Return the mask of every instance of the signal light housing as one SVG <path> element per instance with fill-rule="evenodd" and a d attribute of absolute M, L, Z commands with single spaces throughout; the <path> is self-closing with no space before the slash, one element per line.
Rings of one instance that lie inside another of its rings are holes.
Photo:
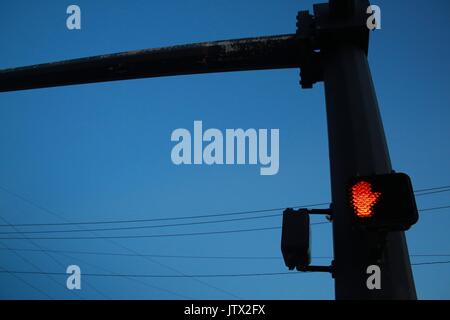
<path fill-rule="evenodd" d="M 377 175 L 353 178 L 348 187 L 349 199 L 349 205 L 354 217 L 355 223 L 371 230 L 399 231 L 403 231 L 407 230 L 418 221 L 418 213 L 411 181 L 408 175 L 401 173 L 393 173 L 389 174 Z"/>
<path fill-rule="evenodd" d="M 295 268 L 299 271 L 305 270 L 311 262 L 310 249 L 310 222 L 308 210 L 304 209 L 295 210 L 288 208 L 283 213 L 282 237 L 281 242 L 281 249 L 285 264 L 291 271 Z"/>

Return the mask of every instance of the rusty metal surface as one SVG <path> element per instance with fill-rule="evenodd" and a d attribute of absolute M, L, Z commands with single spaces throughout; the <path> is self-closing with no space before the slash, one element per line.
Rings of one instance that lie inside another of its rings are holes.
<path fill-rule="evenodd" d="M 0 70 L 0 92 L 100 82 L 144 78 L 218 72 L 289 68 L 298 68 L 302 42 L 299 36 L 294 34 L 209 42 L 124 52 L 29 66 Z"/>

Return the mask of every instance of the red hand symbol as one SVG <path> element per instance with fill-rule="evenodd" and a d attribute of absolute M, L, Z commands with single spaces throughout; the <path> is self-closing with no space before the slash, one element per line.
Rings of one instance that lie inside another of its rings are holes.
<path fill-rule="evenodd" d="M 360 181 L 352 187 L 352 203 L 353 207 L 356 212 L 357 216 L 362 218 L 371 217 L 373 214 L 373 207 L 378 200 L 381 195 L 381 192 L 372 192 L 370 183 L 365 181 Z"/>

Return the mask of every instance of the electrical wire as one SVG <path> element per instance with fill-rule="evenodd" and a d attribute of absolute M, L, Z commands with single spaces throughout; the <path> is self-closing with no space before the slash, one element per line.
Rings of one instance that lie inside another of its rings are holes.
<path fill-rule="evenodd" d="M 170 275 L 148 274 L 119 274 L 87 273 L 83 273 L 83 276 L 94 277 L 124 277 L 147 278 L 217 278 L 240 277 L 248 277 L 265 276 L 288 275 L 301 274 L 306 272 L 271 272 L 269 273 L 251 273 L 229 274 L 206 274 L 184 275 Z M 55 272 L 24 271 L 0 270 L 0 273 L 22 274 L 41 275 L 56 275 L 67 276 L 67 273 Z"/>
<path fill-rule="evenodd" d="M 450 189 L 447 189 L 443 190 L 431 191 L 418 194 L 414 195 L 417 197 L 420 197 L 421 196 L 434 194 L 448 192 L 450 191 Z"/>
<path fill-rule="evenodd" d="M 442 206 L 438 207 L 427 208 L 419 210 L 420 212 L 433 211 L 437 210 L 446 209 L 450 208 L 450 205 L 446 206 Z"/>
<path fill-rule="evenodd" d="M 83 273 L 83 276 L 94 277 L 123 277 L 146 278 L 219 278 L 242 277 L 251 277 L 270 276 L 293 275 L 304 274 L 308 272 L 308 271 L 304 272 L 276 272 L 254 273 L 247 273 L 225 274 L 206 274 L 184 275 L 175 275 L 153 274 L 129 274 L 107 273 L 109 274 L 101 273 Z M 0 273 L 21 274 L 44 275 L 55 275 L 67 276 L 67 273 L 55 272 L 27 271 L 7 270 L 0 270 Z M 434 265 L 441 264 L 449 264 L 450 261 L 430 261 L 432 262 L 413 263 L 412 266 Z"/>
<path fill-rule="evenodd" d="M 63 223 L 36 223 L 14 224 L 14 226 L 24 227 L 35 226 L 56 226 L 67 225 L 106 224 L 138 223 L 145 222 L 169 221 L 178 220 L 208 218 L 224 216 L 244 215 L 258 213 L 271 212 L 278 211 L 282 211 L 286 209 L 286 207 L 281 208 L 274 208 L 257 210 L 241 211 L 230 212 L 214 214 L 195 215 L 178 217 L 158 218 L 145 219 L 123 220 L 92 221 L 71 222 Z M 305 205 L 293 206 L 290 208 L 296 208 L 313 207 L 325 205 L 329 205 L 329 202 L 322 203 L 309 204 Z M 9 225 L 0 224 L 0 227 L 8 227 Z M 37 207 L 43 210 L 42 207 Z M 48 212 L 47 210 L 44 211 Z"/>
<path fill-rule="evenodd" d="M 450 185 L 445 185 L 447 186 L 443 186 L 427 188 L 418 189 L 414 190 L 415 193 L 419 193 L 429 191 L 437 190 L 441 189 L 445 189 L 450 188 Z"/>
<path fill-rule="evenodd" d="M 137 254 L 129 253 L 88 251 L 66 250 L 42 249 L 13 248 L 1 248 L 0 246 L 0 250 L 9 250 L 29 252 L 48 252 L 66 254 L 111 256 L 140 257 L 145 256 L 159 258 L 193 259 L 216 260 L 280 260 L 283 258 L 280 256 L 227 256 L 205 255 L 178 255 L 143 253 L 135 253 Z M 450 254 L 410 254 L 410 257 L 450 257 Z M 312 259 L 333 259 L 333 256 L 313 256 Z"/>
<path fill-rule="evenodd" d="M 185 233 L 162 234 L 142 235 L 133 235 L 111 236 L 84 236 L 62 237 L 34 237 L 31 239 L 40 240 L 82 240 L 105 239 L 130 239 L 151 238 L 174 237 L 192 236 L 196 236 L 218 234 L 223 234 L 236 233 L 247 232 L 260 231 L 281 229 L 280 225 L 275 227 L 271 227 L 257 228 L 247 229 L 227 230 L 203 232 Z M 0 237 L 0 240 L 25 240 L 28 238 L 20 237 Z"/>
<path fill-rule="evenodd" d="M 187 233 L 178 233 L 162 234 L 140 235 L 125 235 L 103 236 L 84 236 L 62 237 L 30 237 L 26 238 L 22 237 L 0 237 L 0 240 L 20 240 L 25 239 L 48 240 L 76 240 L 109 239 L 128 239 L 151 238 L 171 237 L 194 236 L 221 234 L 238 233 L 245 232 L 262 231 L 280 229 L 282 228 L 279 226 L 272 226 L 270 227 L 243 229 L 224 230 L 214 231 L 199 232 Z M 450 204 L 449 206 L 445 206 L 435 207 L 420 209 L 419 212 L 423 212 L 432 211 L 450 208 Z M 320 222 L 316 223 L 312 223 L 311 225 L 316 225 L 329 224 L 329 222 Z"/>
<path fill-rule="evenodd" d="M 53 300 L 52 296 L 51 296 L 47 293 L 36 286 L 35 286 L 30 282 L 28 281 L 16 274 L 8 272 L 7 270 L 2 267 L 0 267 L 0 273 L 6 273 L 12 276 L 20 281 L 26 285 L 30 287 L 34 290 L 38 292 L 50 300 Z"/>
<path fill-rule="evenodd" d="M 50 253 L 48 252 L 44 252 L 45 256 L 46 255 L 57 264 L 62 268 L 64 269 L 66 267 L 59 260 Z M 92 289 L 104 298 L 109 299 L 103 292 L 99 291 L 96 287 L 89 283 L 87 283 Z M 31 244 L 37 248 L 42 249 L 42 248 L 39 243 L 37 243 L 34 241 L 25 236 L 24 236 L 28 241 Z M 82 299 L 82 296 L 76 291 L 71 291 L 74 295 L 81 299 Z M 9 222 L 4 218 L 0 216 L 0 220 L 4 222 L 5 223 L 9 224 Z M 19 233 L 21 232 L 16 228 L 18 227 L 12 227 Z M 26 259 L 23 258 L 24 261 L 29 261 L 30 264 L 30 260 Z M 55 282 L 59 285 L 61 284 L 60 283 L 56 281 Z M 17 251 L 15 254 L 20 256 Z M 9 247 L 5 245 L 4 245 L 7 249 Z M 54 282 L 54 279 L 50 279 L 53 280 Z"/>
<path fill-rule="evenodd" d="M 15 226 L 22 227 L 45 226 L 83 225 L 92 224 L 92 225 L 101 224 L 112 224 L 135 223 L 149 222 L 166 221 L 193 219 L 208 218 L 224 216 L 243 215 L 268 212 L 279 211 L 286 209 L 286 207 L 281 207 L 277 208 L 273 208 L 257 210 L 238 211 L 212 214 L 194 215 L 189 216 L 160 218 L 142 219 L 120 220 L 102 220 L 70 222 L 56 223 L 34 223 L 12 224 Z M 0 185 L 0 189 L 9 194 L 41 210 L 53 215 L 57 213 L 36 203 Z M 414 192 L 419 196 L 450 191 L 450 186 L 442 186 L 438 187 L 421 189 L 416 189 Z M 320 203 L 310 204 L 292 206 L 291 208 L 302 208 L 322 206 L 331 204 L 328 202 L 324 202 Z M 0 227 L 8 227 L 10 225 L 0 224 Z M 439 190 L 441 189 L 449 189 L 447 190 Z"/>
<path fill-rule="evenodd" d="M 0 189 L 3 190 L 21 200 L 28 203 L 38 209 L 48 213 L 60 219 L 68 221 L 67 219 L 56 212 L 40 205 L 20 195 L 10 191 L 5 188 L 0 186 Z M 223 289 L 216 286 L 210 284 L 200 279 L 193 278 L 191 279 L 203 285 L 211 288 L 223 293 L 227 294 L 227 295 L 237 299 L 241 298 L 235 294 Z M 148 261 L 163 267 L 179 274 L 183 275 L 183 273 L 177 269 L 155 260 L 149 257 L 141 257 Z M 115 242 L 111 239 L 104 239 L 109 242 L 126 250 L 133 253 L 136 253 L 136 251 L 121 244 Z M 155 287 L 156 286 L 147 284 L 151 287 Z M 181 294 L 172 293 L 178 296 Z M 69 221 L 65 223 L 70 223 Z M 91 232 L 92 234 L 96 233 Z"/>
<path fill-rule="evenodd" d="M 5 235 L 12 234 L 39 234 L 62 233 L 94 232 L 103 231 L 109 231 L 130 230 L 145 229 L 160 228 L 171 227 L 186 226 L 208 224 L 222 223 L 229 222 L 249 220 L 258 219 L 262 219 L 281 216 L 283 214 L 272 214 L 268 215 L 261 215 L 253 217 L 247 217 L 227 219 L 207 221 L 193 222 L 183 223 L 167 224 L 159 225 L 137 226 L 120 227 L 106 228 L 84 229 L 52 230 L 26 231 L 12 231 L 0 232 L 0 235 L 5 234 Z M 429 211 L 441 209 L 450 208 L 450 206 L 441 206 L 443 207 L 427 208 L 419 211 Z M 9 225 L 13 227 L 18 225 Z"/>
<path fill-rule="evenodd" d="M 129 235 L 107 236 L 84 236 L 62 237 L 0 237 L 0 240 L 24 240 L 28 239 L 43 240 L 82 240 L 105 239 L 128 239 L 151 238 L 176 237 L 193 236 L 209 235 L 218 234 L 225 234 L 246 232 L 263 231 L 281 229 L 281 226 L 275 226 L 271 227 L 256 228 L 246 229 L 239 229 L 201 232 L 185 233 L 160 234 L 142 235 Z M 449 206 L 444 206 L 421 209 L 419 212 L 439 210 L 443 209 L 450 208 L 450 204 Z M 331 222 L 320 222 L 316 223 L 312 223 L 311 225 L 319 225 L 328 224 Z"/>
<path fill-rule="evenodd" d="M 271 209 L 255 210 L 202 215 L 167 218 L 141 219 L 129 220 L 101 221 L 56 223 L 52 224 L 30 224 L 14 225 L 14 226 L 59 225 L 97 224 L 110 223 L 128 223 L 148 221 L 164 221 L 188 219 L 207 218 L 220 216 L 241 215 L 245 214 L 266 212 L 284 210 L 284 208 L 273 208 Z M 145 235 L 143 236 L 134 236 L 132 237 L 157 237 L 178 236 L 193 235 L 216 234 L 242 232 L 279 229 L 281 227 L 271 227 L 269 228 L 261 228 L 238 230 L 231 230 L 207 232 L 184 234 Z M 254 217 L 222 220 L 216 221 L 206 221 L 190 223 L 175 224 L 178 225 L 188 225 L 210 223 L 215 223 L 231 221 L 246 220 L 260 218 L 260 216 Z M 9 189 L 8 192 L 40 209 L 52 214 L 57 215 L 54 211 L 49 210 L 17 194 L 9 192 Z M 316 204 L 297 206 L 293 208 L 306 207 L 310 207 L 324 205 L 328 205 L 328 203 L 320 203 Z M 93 237 L 83 237 L 87 239 L 95 239 L 100 238 L 105 239 L 109 239 L 112 237 L 101 237 L 95 236 Z M 423 211 L 427 211 L 446 208 L 450 206 L 444 207 L 428 208 Z M 131 229 L 135 229 L 135 227 L 122 227 L 121 230 Z M 193 277 L 183 274 L 178 274 L 177 277 Z M 142 226 L 145 227 L 157 228 L 163 226 Z M 88 231 L 105 231 L 96 229 L 94 230 L 85 230 Z M 436 190 L 428 194 L 437 193 Z M 11 227 L 11 225 L 0 225 L 1 226 L 7 226 Z M 445 190 L 441 190 L 437 192 L 445 192 Z M 316 224 L 326 224 L 326 222 Z M 174 226 L 172 225 L 162 225 L 165 226 Z M 0 187 L 0 189 L 6 190 L 4 188 Z M 429 189 L 424 189 L 421 191 L 425 191 Z M 22 238 L 26 240 L 30 238 Z M 78 239 L 82 237 L 76 237 Z"/>
<path fill-rule="evenodd" d="M 62 237 L 31 237 L 27 238 L 21 237 L 0 237 L 0 240 L 23 240 L 27 239 L 42 240 L 82 240 L 105 239 L 128 239 L 151 238 L 176 237 L 193 236 L 209 235 L 218 234 L 225 234 L 247 232 L 274 230 L 281 229 L 281 226 L 276 226 L 272 227 L 264 227 L 260 228 L 240 229 L 226 230 L 201 232 L 183 233 L 162 234 L 140 235 L 130 235 L 108 236 L 84 236 Z M 330 224 L 330 222 L 320 222 L 316 223 L 312 223 L 311 225 L 317 225 Z"/>
<path fill-rule="evenodd" d="M 186 226 L 208 224 L 231 222 L 248 220 L 269 218 L 274 217 L 279 217 L 283 214 L 271 214 L 269 215 L 237 218 L 227 219 L 208 221 L 192 222 L 184 223 L 168 224 L 160 225 L 138 226 L 120 227 L 107 228 L 85 229 L 53 230 L 27 231 L 16 231 L 0 232 L 0 234 L 15 234 L 19 233 L 24 234 L 29 234 L 52 233 L 60 233 L 83 232 L 90 232 L 107 231 L 130 230 L 145 229 L 158 228 L 171 227 Z"/>
<path fill-rule="evenodd" d="M 449 264 L 450 262 L 450 261 L 434 261 L 430 262 L 427 262 L 413 263 L 410 265 L 415 266 L 429 265 L 444 264 Z"/>

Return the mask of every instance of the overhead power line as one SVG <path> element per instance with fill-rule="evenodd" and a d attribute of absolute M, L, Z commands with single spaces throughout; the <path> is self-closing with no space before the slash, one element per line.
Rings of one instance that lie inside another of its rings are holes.
<path fill-rule="evenodd" d="M 275 227 L 267 227 L 261 228 L 243 229 L 231 230 L 213 231 L 205 232 L 183 233 L 164 234 L 148 235 L 135 235 L 113 236 L 85 236 L 63 237 L 34 237 L 30 238 L 22 237 L 4 237 L 0 238 L 0 240 L 26 240 L 30 239 L 43 240 L 82 240 L 105 239 L 128 239 L 149 238 L 172 237 L 195 236 L 205 235 L 220 234 L 234 233 L 247 232 L 260 231 L 281 229 L 280 225 Z M 327 221 L 323 223 L 328 223 Z"/>
<path fill-rule="evenodd" d="M 194 236 L 236 233 L 246 232 L 261 231 L 281 229 L 281 226 L 272 226 L 268 227 L 245 229 L 222 230 L 216 231 L 195 232 L 191 233 L 178 233 L 162 234 L 140 235 L 128 235 L 96 236 L 89 236 L 55 237 L 0 237 L 0 240 L 28 240 L 32 239 L 39 240 L 82 240 L 105 239 L 128 239 L 151 238 L 173 237 Z M 427 211 L 441 210 L 442 209 L 450 208 L 450 204 L 449 206 L 442 206 L 438 207 L 426 208 L 419 210 L 420 212 Z M 312 223 L 311 225 L 316 225 L 329 224 L 329 222 L 320 222 L 316 223 Z M 78 230 L 81 232 L 82 230 Z"/>
<path fill-rule="evenodd" d="M 83 225 L 110 224 L 137 223 L 148 222 L 169 221 L 193 219 L 208 218 L 249 214 L 269 212 L 281 211 L 287 208 L 285 207 L 279 207 L 277 208 L 273 208 L 257 210 L 238 211 L 230 212 L 209 214 L 174 217 L 142 219 L 116 220 L 101 220 L 85 221 L 53 223 L 32 223 L 12 224 L 13 226 L 22 227 L 47 226 Z M 0 190 L 1 190 L 45 212 L 55 215 L 54 211 L 44 207 L 0 185 Z M 416 195 L 419 196 L 436 193 L 446 192 L 450 191 L 450 185 L 430 188 L 420 189 L 415 190 Z M 301 205 L 291 206 L 291 208 L 305 208 L 329 205 L 329 202 L 318 203 Z M 10 227 L 10 225 L 4 224 L 0 224 L 0 227 Z M 447 190 L 440 190 L 442 189 L 449 189 Z M 427 192 L 422 194 L 421 192 Z"/>
<path fill-rule="evenodd" d="M 64 264 L 58 259 L 48 252 L 43 252 L 44 254 L 61 267 L 64 268 Z M 30 260 L 25 257 L 24 257 L 18 252 L 12 251 L 24 261 L 31 265 L 32 265 L 39 270 L 39 268 L 35 265 Z M 109 297 L 104 294 L 104 293 L 100 291 L 94 286 L 90 283 L 87 283 L 90 288 L 91 288 L 101 296 L 104 298 L 109 299 Z M 39 243 L 32 240 L 28 240 L 30 241 L 28 242 L 37 248 L 42 249 L 42 247 Z M 78 292 L 74 291 L 72 295 L 76 296 L 81 299 L 83 298 Z M 9 222 L 4 218 L 0 216 L 0 220 L 4 222 L 5 223 L 9 224 Z M 14 227 L 12 227 L 15 231 L 20 233 L 20 229 L 19 231 L 18 228 L 13 226 Z M 52 278 L 50 276 L 50 281 L 54 281 L 59 285 L 61 284 Z M 9 246 L 4 245 L 5 248 L 8 248 Z"/>
<path fill-rule="evenodd" d="M 261 231 L 281 229 L 281 226 L 274 226 L 272 227 L 267 227 L 246 229 L 226 230 L 201 232 L 185 233 L 162 234 L 142 235 L 133 235 L 111 236 L 85 236 L 63 237 L 0 237 L 0 240 L 27 240 L 31 239 L 38 240 L 68 240 L 75 239 L 73 240 L 106 239 L 127 239 L 150 238 L 171 237 L 194 236 L 220 234 L 237 233 L 246 232 Z M 316 223 L 312 223 L 311 225 L 316 225 L 329 224 L 329 222 L 320 222 Z"/>
<path fill-rule="evenodd" d="M 169 275 L 147 274 L 119 274 L 87 273 L 83 273 L 83 276 L 96 277 L 110 277 L 151 278 L 217 278 L 240 277 L 248 277 L 267 276 L 290 275 L 303 274 L 306 272 L 271 272 L 269 273 L 250 273 L 228 274 L 206 274 L 184 275 Z M 39 275 L 56 275 L 67 276 L 67 273 L 59 272 L 50 272 L 28 271 L 22 271 L 0 270 L 0 273 L 20 274 Z"/>
<path fill-rule="evenodd" d="M 83 276 L 94 277 L 112 277 L 143 278 L 219 278 L 242 277 L 250 277 L 273 276 L 295 275 L 304 274 L 308 272 L 299 272 L 295 271 L 293 272 L 277 272 L 255 273 L 247 273 L 225 274 L 195 274 L 191 275 L 183 274 L 174 275 L 146 274 L 129 274 L 107 273 L 83 273 Z M 30 271 L 4 270 L 0 270 L 0 273 L 18 274 L 41 275 L 54 275 L 67 276 L 67 273 L 61 272 L 52 272 Z M 449 264 L 450 261 L 431 261 L 433 262 L 414 263 L 410 265 L 417 266 L 429 265 L 444 264 Z"/>
<path fill-rule="evenodd" d="M 420 197 L 421 196 L 435 194 L 439 193 L 450 192 L 450 189 L 443 189 L 445 190 L 441 190 L 433 191 L 425 192 L 417 194 L 416 193 L 416 197 Z"/>
<path fill-rule="evenodd" d="M 206 255 L 176 255 L 166 254 L 144 253 L 133 253 L 111 252 L 89 251 L 67 250 L 43 249 L 11 248 L 13 247 L 5 248 L 0 248 L 0 250 L 8 250 L 30 252 L 46 252 L 66 254 L 71 254 L 103 256 L 114 256 L 137 257 L 145 257 L 143 256 L 158 258 L 170 258 L 183 259 L 220 260 L 281 260 L 282 256 L 228 256 Z M 410 257 L 450 257 L 450 253 L 444 254 L 434 253 L 436 254 L 410 254 Z M 313 256 L 312 259 L 333 259 L 333 256 Z"/>
<path fill-rule="evenodd" d="M 444 264 L 449 264 L 450 262 L 450 261 L 435 261 L 431 262 L 427 262 L 413 263 L 410 265 L 415 266 L 429 265 Z"/>
<path fill-rule="evenodd" d="M 6 270 L 1 267 L 0 268 L 1 273 L 7 273 L 14 277 L 15 278 L 29 287 L 43 295 L 46 299 L 53 300 L 55 300 L 50 295 L 38 287 L 34 285 L 30 282 L 26 280 L 18 275 L 13 273 L 10 273 Z"/>
<path fill-rule="evenodd" d="M 107 231 L 132 230 L 144 229 L 161 228 L 169 227 L 188 226 L 195 225 L 210 224 L 230 222 L 250 220 L 258 219 L 262 219 L 274 217 L 278 217 L 282 215 L 280 212 L 279 214 L 261 215 L 250 217 L 233 218 L 229 219 L 216 220 L 193 222 L 179 223 L 158 225 L 136 226 L 119 227 L 105 228 L 83 229 L 71 229 L 63 230 L 65 229 L 51 230 L 27 231 L 12 231 L 0 232 L 0 236 L 2 234 L 6 235 L 11 234 L 40 234 L 63 233 L 68 233 L 91 232 Z M 423 209 L 419 211 L 429 211 L 441 209 L 450 208 L 450 206 L 445 206 L 441 207 L 437 207 Z"/>
<path fill-rule="evenodd" d="M 450 188 L 450 185 L 445 185 L 447 186 L 441 186 L 437 187 L 427 188 L 417 189 L 413 191 L 416 193 L 418 193 L 430 191 L 442 189 L 446 189 Z"/>
<path fill-rule="evenodd" d="M 92 221 L 71 222 L 59 223 L 34 223 L 14 224 L 14 226 L 24 227 L 33 226 L 59 226 L 68 225 L 109 224 L 135 223 L 150 222 L 167 221 L 182 220 L 193 219 L 208 218 L 228 216 L 243 215 L 258 213 L 270 212 L 286 210 L 286 206 L 281 208 L 275 208 L 256 210 L 240 211 L 221 213 L 211 214 L 197 215 L 177 217 L 157 218 L 145 219 L 121 220 L 114 220 Z M 323 203 L 319 203 L 303 205 L 293 206 L 290 208 L 296 208 L 313 207 L 325 205 L 329 205 L 329 202 L 325 202 Z M 36 207 L 47 212 L 49 211 L 41 206 Z M 4 224 L 0 224 L 0 227 L 9 227 L 9 225 Z M 54 214 L 52 210 L 50 214 Z"/>
<path fill-rule="evenodd" d="M 145 229 L 158 228 L 171 227 L 186 226 L 208 224 L 220 223 L 240 221 L 259 219 L 269 218 L 274 217 L 279 217 L 283 214 L 271 214 L 269 215 L 262 215 L 251 217 L 246 217 L 227 219 L 207 221 L 193 222 L 182 223 L 168 224 L 158 225 L 136 226 L 120 227 L 106 228 L 84 229 L 53 230 L 27 231 L 18 231 L 0 232 L 0 234 L 18 234 L 16 233 L 25 234 L 29 234 L 52 233 L 60 233 L 83 232 L 88 232 L 109 231 L 128 230 Z"/>
<path fill-rule="evenodd" d="M 450 205 L 446 206 L 442 206 L 438 207 L 427 208 L 419 210 L 421 212 L 429 211 L 433 211 L 437 210 L 450 208 Z"/>
<path fill-rule="evenodd" d="M 19 199 L 28 203 L 34 207 L 49 214 L 68 222 L 66 218 L 56 212 L 42 206 L 20 195 L 10 191 L 0 186 L 0 189 L 8 192 Z M 191 278 L 194 281 L 226 294 L 231 297 L 239 299 L 239 296 L 233 293 L 223 289 L 219 288 L 218 286 L 212 285 L 201 279 Z M 173 267 L 167 265 L 158 261 L 157 261 L 150 257 L 142 257 L 146 260 L 152 263 L 155 263 L 165 268 L 177 273 L 182 274 L 179 270 Z M 127 247 L 122 244 L 118 244 L 111 239 L 104 239 L 121 248 L 133 253 L 137 253 L 132 249 Z M 156 288 L 156 286 L 145 283 L 143 283 L 151 287 Z M 173 293 L 177 295 L 177 293 Z"/>

